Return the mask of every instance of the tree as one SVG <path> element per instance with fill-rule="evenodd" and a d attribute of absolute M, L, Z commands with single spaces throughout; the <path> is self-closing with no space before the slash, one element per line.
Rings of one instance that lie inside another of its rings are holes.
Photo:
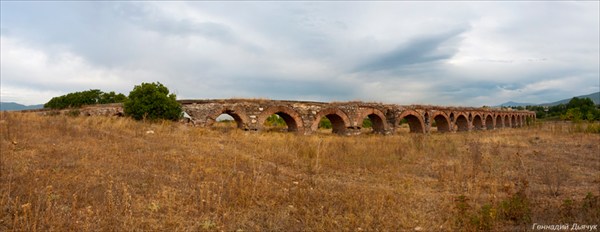
<path fill-rule="evenodd" d="M 571 99 L 567 105 L 567 107 L 568 109 L 573 108 L 594 107 L 594 102 L 589 98 L 579 98 L 575 97 Z"/>
<path fill-rule="evenodd" d="M 589 98 L 580 98 L 574 97 L 576 98 L 572 98 L 566 106 L 566 112 L 560 116 L 565 120 L 579 121 L 585 119 L 591 121 L 595 120 L 597 115 L 599 114 L 598 110 L 594 104 L 594 102 Z"/>
<path fill-rule="evenodd" d="M 115 92 L 105 93 L 97 89 L 93 89 L 85 91 L 71 93 L 53 98 L 43 106 L 46 108 L 56 109 L 75 108 L 80 107 L 86 105 L 88 105 L 114 103 L 125 102 L 126 96 L 122 94 L 116 94 Z"/>
<path fill-rule="evenodd" d="M 116 103 L 120 102 L 124 102 L 127 98 L 124 94 L 118 93 L 120 94 L 117 94 L 113 91 L 112 91 L 108 93 L 104 93 L 100 94 L 98 102 L 100 104 Z"/>
<path fill-rule="evenodd" d="M 128 98 L 124 104 L 124 113 L 138 120 L 144 119 L 155 120 L 160 119 L 177 120 L 181 117 L 182 111 L 181 105 L 176 100 L 176 95 L 170 94 L 168 88 L 158 82 L 156 83 L 143 83 L 140 85 L 136 85 L 133 90 L 129 94 Z"/>
<path fill-rule="evenodd" d="M 584 117 L 582 117 L 583 115 L 580 109 L 578 108 L 569 108 L 565 114 L 561 115 L 561 119 L 566 120 L 570 120 L 574 122 L 578 122 Z"/>

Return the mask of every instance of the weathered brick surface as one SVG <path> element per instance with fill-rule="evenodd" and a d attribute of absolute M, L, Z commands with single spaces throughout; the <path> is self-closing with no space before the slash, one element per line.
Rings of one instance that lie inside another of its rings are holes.
<path fill-rule="evenodd" d="M 288 101 L 253 99 L 223 99 L 219 100 L 180 100 L 184 109 L 193 119 L 194 125 L 207 127 L 212 125 L 218 116 L 224 113 L 231 115 L 238 123 L 239 129 L 263 131 L 263 124 L 270 115 L 277 114 L 285 120 L 289 130 L 304 134 L 310 134 L 317 130 L 320 119 L 325 116 L 332 121 L 334 133 L 345 134 L 356 134 L 360 132 L 363 119 L 367 117 L 372 120 L 374 132 L 384 134 L 393 133 L 400 125 L 403 119 L 407 119 L 411 132 L 418 133 L 429 133 L 434 121 L 439 132 L 443 132 L 493 129 L 503 127 L 516 127 L 523 126 L 529 120 L 535 120 L 535 112 L 465 107 L 448 107 L 417 105 L 411 105 L 407 106 L 390 104 L 357 102 L 330 102 Z"/>

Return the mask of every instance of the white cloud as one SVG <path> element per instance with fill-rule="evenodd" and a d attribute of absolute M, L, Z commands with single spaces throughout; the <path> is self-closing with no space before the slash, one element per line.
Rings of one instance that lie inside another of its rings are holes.
<path fill-rule="evenodd" d="M 475 106 L 495 104 L 505 100 L 543 102 L 598 91 L 600 38 L 598 2 L 486 2 L 480 3 L 396 2 L 77 2 L 8 2 L 2 6 L 2 99 L 19 99 L 23 102 L 42 103 L 49 99 L 48 95 L 96 88 L 127 93 L 133 86 L 142 82 L 161 81 L 181 98 L 264 97 L 282 99 L 315 100 L 364 100 L 409 104 L 413 103 Z M 45 94 L 31 95 L 32 90 Z"/>
<path fill-rule="evenodd" d="M 90 89 L 119 90 L 123 90 L 122 86 L 133 84 L 122 77 L 121 71 L 104 69 L 92 66 L 81 57 L 68 52 L 63 52 L 55 54 L 49 54 L 45 52 L 31 48 L 24 43 L 15 39 L 9 38 L 2 36 L 0 40 L 2 48 L 1 58 L 2 94 L 3 100 L 12 100 L 30 104 L 37 104 L 46 102 L 58 93 L 64 94 L 70 91 L 78 91 Z"/>

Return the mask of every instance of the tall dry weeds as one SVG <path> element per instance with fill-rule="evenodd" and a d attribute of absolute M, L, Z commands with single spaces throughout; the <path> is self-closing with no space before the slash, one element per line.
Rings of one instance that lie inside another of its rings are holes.
<path fill-rule="evenodd" d="M 215 130 L 189 127 L 172 122 L 144 123 L 122 118 L 95 117 L 41 116 L 19 113 L 2 113 L 0 119 L 0 231 L 10 231 L 183 230 L 187 231 L 208 230 L 383 230 L 403 231 L 417 229 L 432 231 L 464 229 L 489 230 L 522 229 L 526 227 L 520 217 L 529 216 L 529 221 L 541 223 L 560 219 L 555 209 L 571 207 L 573 212 L 563 217 L 573 221 L 591 221 L 597 213 L 600 180 L 599 135 L 577 132 L 566 125 L 545 124 L 530 128 L 424 135 L 401 133 L 389 136 L 367 135 L 346 137 L 322 134 L 309 136 L 275 132 L 259 133 L 219 128 Z M 558 185 L 545 170 L 555 164 L 559 170 L 570 170 Z M 469 208 L 457 215 L 456 200 L 461 196 Z M 462 227 L 456 228 L 457 216 L 462 217 Z M 509 219 L 498 216 L 503 211 Z M 527 202 L 527 208 L 519 202 Z M 512 207 L 520 210 L 507 211 Z"/>

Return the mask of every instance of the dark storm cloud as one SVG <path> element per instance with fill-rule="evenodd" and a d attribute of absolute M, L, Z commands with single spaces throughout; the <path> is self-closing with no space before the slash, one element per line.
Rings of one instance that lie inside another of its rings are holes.
<path fill-rule="evenodd" d="M 248 78 L 236 83 L 251 91 L 259 92 L 263 96 L 282 99 L 289 98 L 289 96 L 296 96 L 297 100 L 301 100 L 301 96 L 308 97 L 321 96 L 325 93 L 327 93 L 326 98 L 330 100 L 341 99 L 351 99 L 356 93 L 356 88 L 354 88 L 350 85 L 343 83 L 333 83 L 325 80 L 321 81 L 284 80 L 255 78 Z"/>
<path fill-rule="evenodd" d="M 124 19 L 145 29 L 154 31 L 161 34 L 177 36 L 190 36 L 197 35 L 212 39 L 216 41 L 227 43 L 234 43 L 238 42 L 238 38 L 230 27 L 224 24 L 215 22 L 197 22 L 187 19 L 173 19 L 157 14 L 155 7 L 145 6 L 138 3 L 131 3 L 127 2 L 119 4 L 115 9 L 115 12 Z"/>
<path fill-rule="evenodd" d="M 393 70 L 397 70 L 407 66 L 418 64 L 439 62 L 451 58 L 457 51 L 457 45 L 456 40 L 459 35 L 466 31 L 466 29 L 457 29 L 444 33 L 435 35 L 423 36 L 418 37 L 400 45 L 393 50 L 377 56 L 373 58 L 365 64 L 359 66 L 355 71 L 372 71 Z"/>

